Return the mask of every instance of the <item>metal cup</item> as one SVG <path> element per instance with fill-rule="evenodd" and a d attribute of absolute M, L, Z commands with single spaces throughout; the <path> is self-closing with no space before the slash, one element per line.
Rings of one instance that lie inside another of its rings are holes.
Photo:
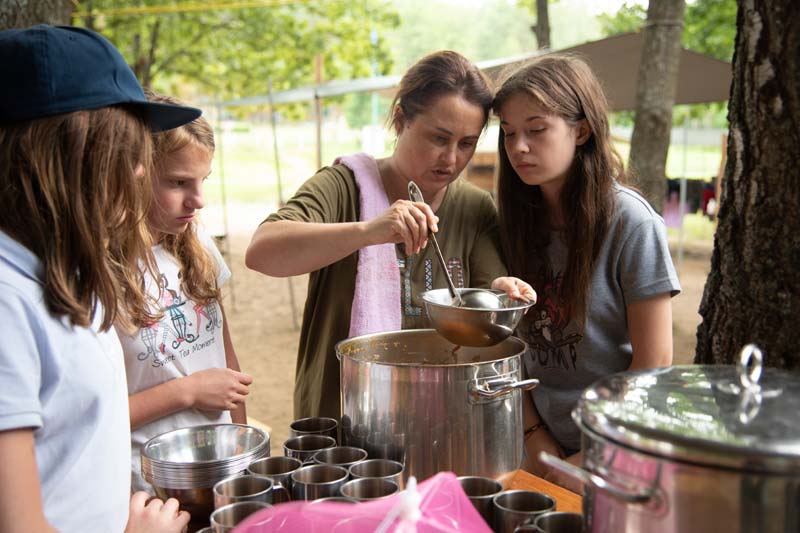
<path fill-rule="evenodd" d="M 563 512 L 549 512 L 539 515 L 534 522 L 535 531 L 538 533 L 581 533 L 583 530 L 583 516 L 577 513 Z"/>
<path fill-rule="evenodd" d="M 348 468 L 354 464 L 361 462 L 367 459 L 368 455 L 366 451 L 360 448 L 345 446 L 336 446 L 338 447 L 328 448 L 317 452 L 313 457 L 312 462 L 319 464 L 331 464 Z"/>
<path fill-rule="evenodd" d="M 210 517 L 211 528 L 216 533 L 227 533 L 232 532 L 237 525 L 250 515 L 263 509 L 273 507 L 267 503 L 252 501 L 238 502 L 221 507 L 213 512 Z"/>
<path fill-rule="evenodd" d="M 462 488 L 474 506 L 488 525 L 494 524 L 494 508 L 493 497 L 503 490 L 501 483 L 493 479 L 477 476 L 462 476 L 458 478 Z"/>
<path fill-rule="evenodd" d="M 294 457 L 300 460 L 304 463 L 308 463 L 318 451 L 336 446 L 336 440 L 329 436 L 308 434 L 293 437 L 284 442 L 283 448 L 285 457 Z"/>
<path fill-rule="evenodd" d="M 344 467 L 324 464 L 315 464 L 300 468 L 292 473 L 292 500 L 312 500 L 339 495 L 341 486 L 348 480 L 348 472 Z"/>
<path fill-rule="evenodd" d="M 359 478 L 346 482 L 341 488 L 341 493 L 343 497 L 348 498 L 356 502 L 366 501 L 387 498 L 399 492 L 399 488 L 396 482 L 383 478 Z"/>
<path fill-rule="evenodd" d="M 401 490 L 404 488 L 403 473 L 404 469 L 403 464 L 396 461 L 385 459 L 370 459 L 350 466 L 350 476 L 352 479 L 363 478 L 382 478 L 396 483 Z"/>
<path fill-rule="evenodd" d="M 498 533 L 514 533 L 515 529 L 525 522 L 536 518 L 540 515 L 555 509 L 556 502 L 553 498 L 543 493 L 524 490 L 511 490 L 498 493 L 493 497 L 494 511 L 494 530 Z"/>
<path fill-rule="evenodd" d="M 275 483 L 271 478 L 248 475 L 234 475 L 218 482 L 213 486 L 214 504 L 215 509 L 237 502 L 255 501 L 272 504 L 274 500 L 274 493 L 281 490 L 288 500 L 288 491 L 279 483 Z"/>
<path fill-rule="evenodd" d="M 275 456 L 259 459 L 251 463 L 246 470 L 249 475 L 264 477 L 271 479 L 285 488 L 287 492 L 276 492 L 273 496 L 273 503 L 281 503 L 286 501 L 290 501 L 290 496 L 292 488 L 291 473 L 303 466 L 302 461 L 293 457 Z"/>
<path fill-rule="evenodd" d="M 304 418 L 293 421 L 290 425 L 289 430 L 290 437 L 294 437 L 302 435 L 317 434 L 331 437 L 338 441 L 338 423 L 334 418 L 318 417 L 313 417 L 309 418 Z"/>

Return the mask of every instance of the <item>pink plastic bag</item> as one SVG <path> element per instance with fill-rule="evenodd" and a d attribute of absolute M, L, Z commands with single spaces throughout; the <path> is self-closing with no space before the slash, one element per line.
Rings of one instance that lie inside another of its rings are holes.
<path fill-rule="evenodd" d="M 427 533 L 440 532 L 491 533 L 491 529 L 473 506 L 461 487 L 455 475 L 445 471 L 430 478 L 416 487 L 416 496 L 410 482 L 407 490 L 390 498 L 357 504 L 326 502 L 312 504 L 308 502 L 294 502 L 281 504 L 250 516 L 235 529 L 233 533 L 299 532 L 320 533 L 362 533 L 380 531 L 399 533 Z"/>

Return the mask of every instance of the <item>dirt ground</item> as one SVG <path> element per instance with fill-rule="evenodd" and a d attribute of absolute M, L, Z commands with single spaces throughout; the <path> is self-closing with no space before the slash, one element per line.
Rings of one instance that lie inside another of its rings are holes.
<path fill-rule="evenodd" d="M 233 273 L 224 299 L 226 313 L 233 341 L 243 371 L 250 373 L 255 378 L 247 404 L 248 415 L 254 424 L 262 424 L 270 429 L 272 454 L 282 455 L 282 444 L 288 436 L 288 426 L 292 419 L 292 399 L 294 371 L 300 324 L 306 292 L 307 277 L 271 278 L 249 270 L 244 266 L 244 254 L 253 231 L 270 209 L 246 208 L 234 208 L 236 222 L 229 227 L 228 238 L 220 247 L 227 255 L 226 259 Z M 674 347 L 675 363 L 691 363 L 696 343 L 695 334 L 700 318 L 697 311 L 710 265 L 711 243 L 687 245 L 679 274 L 683 292 L 673 299 Z M 294 299 L 294 317 L 292 311 L 292 292 Z"/>

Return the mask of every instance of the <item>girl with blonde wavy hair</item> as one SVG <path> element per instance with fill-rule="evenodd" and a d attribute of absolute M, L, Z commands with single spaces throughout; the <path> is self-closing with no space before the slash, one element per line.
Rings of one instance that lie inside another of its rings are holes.
<path fill-rule="evenodd" d="M 154 491 L 141 475 L 140 452 L 142 445 L 153 436 L 176 428 L 213 423 L 246 423 L 245 398 L 253 378 L 240 372 L 221 302 L 221 287 L 230 277 L 230 272 L 215 245 L 199 224 L 199 211 L 204 207 L 203 184 L 210 172 L 215 147 L 213 130 L 206 120 L 201 117 L 178 128 L 153 135 L 154 168 L 153 201 L 146 220 L 154 243 L 155 276 L 145 271 L 145 286 L 153 302 L 151 311 L 158 318 L 137 320 L 135 330 L 121 335 L 127 373 L 132 437 L 132 475 L 134 490 Z M 181 105 L 180 100 L 148 92 L 148 99 L 153 103 Z"/>
<path fill-rule="evenodd" d="M 37 531 L 180 532 L 190 520 L 175 499 L 149 501 L 148 493 L 130 494 L 130 433 L 122 351 L 113 323 L 126 326 L 154 319 L 143 290 L 143 273 L 154 269 L 146 218 L 152 196 L 150 131 L 173 128 L 199 116 L 199 109 L 148 102 L 132 71 L 117 50 L 100 35 L 84 28 L 42 26 L 0 31 L 0 60 L 5 76 L 0 85 L 0 336 L 0 487 L 0 531 L 7 533 Z"/>

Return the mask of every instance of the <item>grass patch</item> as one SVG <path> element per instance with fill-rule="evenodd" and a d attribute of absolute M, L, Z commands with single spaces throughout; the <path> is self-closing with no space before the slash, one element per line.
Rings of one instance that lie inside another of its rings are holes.
<path fill-rule="evenodd" d="M 268 122 L 263 123 L 239 121 L 224 122 L 223 133 L 217 132 L 217 152 L 210 177 L 205 186 L 206 199 L 209 204 L 222 203 L 222 180 L 224 175 L 225 196 L 230 203 L 255 203 L 276 202 L 278 198 L 278 182 L 275 162 L 272 131 Z M 278 142 L 282 195 L 284 200 L 290 198 L 301 184 L 316 172 L 316 129 L 313 123 L 289 123 L 278 124 Z M 330 165 L 336 156 L 361 151 L 361 131 L 350 129 L 342 119 L 325 123 L 322 132 L 323 146 L 322 165 Z M 719 147 L 690 146 L 686 153 L 687 177 L 707 179 L 716 174 L 720 159 Z M 667 174 L 672 177 L 679 177 L 683 170 L 683 146 L 673 146 L 668 155 Z M 384 154 L 374 154 L 379 156 L 391 154 L 393 136 L 387 134 Z M 618 142 L 617 147 L 623 157 L 627 160 L 629 144 Z M 491 133 L 481 140 L 494 146 L 496 135 Z"/>
<path fill-rule="evenodd" d="M 692 241 L 713 242 L 714 235 L 717 226 L 716 222 L 701 214 L 696 213 L 694 214 L 685 214 L 683 219 L 684 233 L 684 239 Z M 680 228 L 667 228 L 668 236 L 672 238 L 678 238 L 680 234 Z"/>

